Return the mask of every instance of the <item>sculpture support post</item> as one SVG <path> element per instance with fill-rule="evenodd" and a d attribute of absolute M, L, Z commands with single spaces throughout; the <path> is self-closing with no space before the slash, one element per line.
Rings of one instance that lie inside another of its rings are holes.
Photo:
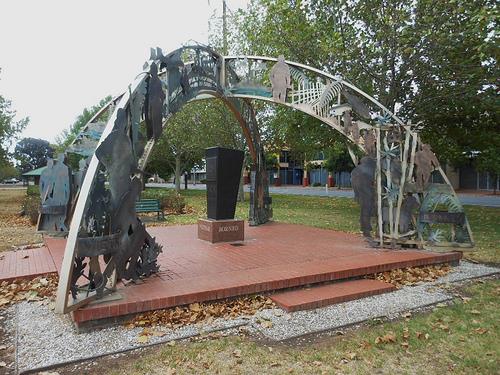
<path fill-rule="evenodd" d="M 380 240 L 380 246 L 383 247 L 383 231 L 382 208 L 382 196 L 381 173 L 381 165 L 380 142 L 380 128 L 378 125 L 375 129 L 376 135 L 376 165 L 377 197 L 378 229 Z"/>

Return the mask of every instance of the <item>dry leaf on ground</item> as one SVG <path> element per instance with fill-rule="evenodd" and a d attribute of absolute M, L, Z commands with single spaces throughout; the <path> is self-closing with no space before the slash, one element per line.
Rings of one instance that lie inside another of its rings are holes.
<path fill-rule="evenodd" d="M 452 269 L 448 264 L 443 264 L 441 265 L 432 265 L 428 266 L 397 269 L 369 276 L 368 278 L 372 278 L 392 284 L 398 288 L 407 285 L 411 286 L 423 281 L 428 282 L 436 280 L 436 279 L 445 275 Z"/>
<path fill-rule="evenodd" d="M 176 328 L 187 325 L 203 322 L 210 322 L 214 319 L 219 318 L 233 318 L 246 315 L 254 315 L 256 312 L 265 308 L 270 308 L 274 306 L 273 302 L 265 296 L 257 295 L 213 302 L 201 303 L 194 303 L 187 306 L 179 306 L 174 308 L 151 311 L 138 315 L 130 322 L 126 326 L 130 328 L 137 327 L 147 327 L 159 325 L 171 328 Z"/>

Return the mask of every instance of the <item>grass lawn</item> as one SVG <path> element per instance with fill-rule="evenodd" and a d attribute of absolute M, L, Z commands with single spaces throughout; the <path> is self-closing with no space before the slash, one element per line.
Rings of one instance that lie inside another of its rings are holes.
<path fill-rule="evenodd" d="M 462 374 L 498 374 L 500 366 L 500 321 L 497 316 L 500 306 L 500 280 L 495 279 L 484 282 L 476 281 L 456 293 L 468 297 L 456 298 L 453 305 L 435 308 L 432 312 L 417 314 L 402 321 L 388 322 L 372 322 L 359 329 L 351 331 L 345 335 L 312 339 L 308 344 L 283 343 L 270 347 L 264 343 L 242 337 L 233 337 L 178 344 L 173 346 L 165 345 L 152 350 L 146 355 L 116 363 L 121 370 L 109 370 L 108 374 L 156 374 L 173 373 L 190 374 L 209 373 L 232 374 L 331 374 L 335 373 L 358 374 L 441 374 L 450 372 Z M 359 208 L 352 199 L 341 198 L 273 195 L 274 220 L 357 233 Z M 500 263 L 500 209 L 471 206 L 467 206 L 466 211 L 474 234 L 477 247 L 475 252 L 465 253 L 465 257 L 481 262 Z M 190 208 L 190 214 L 167 217 L 167 225 L 196 223 L 197 218 L 206 214 L 205 191 L 182 191 Z M 237 217 L 248 218 L 248 202 L 238 204 Z"/>
<path fill-rule="evenodd" d="M 428 313 L 417 314 L 402 321 L 388 322 L 373 322 L 340 336 L 315 337 L 305 344 L 295 342 L 270 345 L 247 337 L 220 338 L 157 347 L 117 359 L 109 358 L 97 362 L 90 372 L 97 374 L 185 374 L 217 373 L 224 374 L 281 374 L 285 373 L 304 374 L 342 373 L 363 374 L 382 373 L 441 374 L 449 372 L 464 374 L 499 374 L 500 362 L 500 318 L 500 280 L 492 279 L 484 282 L 476 281 L 456 293 L 471 299 L 457 297 L 452 305 L 436 308 Z M 353 200 L 344 198 L 273 195 L 274 220 L 357 233 L 359 208 Z M 468 206 L 466 210 L 474 235 L 477 247 L 475 252 L 466 253 L 464 257 L 483 262 L 500 263 L 500 209 Z M 0 249 L 10 248 L 11 244 L 38 242 L 40 238 L 26 220 L 16 219 L 24 192 L 4 189 L 0 193 L 0 238 L 11 238 L 10 242 L 2 241 Z M 149 221 L 147 225 L 195 224 L 198 218 L 206 215 L 205 191 L 182 191 L 188 205 L 188 214 L 167 216 L 166 222 Z M 237 217 L 248 218 L 248 200 L 237 205 Z"/>
<path fill-rule="evenodd" d="M 273 202 L 274 220 L 283 222 L 307 225 L 321 228 L 337 230 L 354 233 L 359 233 L 359 206 L 353 199 L 336 197 L 324 197 L 281 195 L 272 194 Z M 500 208 L 473 206 L 465 206 L 467 216 L 471 226 L 476 244 L 475 251 L 463 253 L 466 258 L 481 262 L 492 263 L 500 263 Z M 188 214 L 180 215 L 169 215 L 163 225 L 194 224 L 199 217 L 206 216 L 206 191 L 192 190 L 183 191 L 182 192 L 189 207 Z M 237 205 L 236 216 L 242 218 L 248 218 L 248 193 L 246 201 Z M 162 223 L 152 223 L 152 225 L 162 225 Z"/>
<path fill-rule="evenodd" d="M 22 203 L 26 193 L 26 189 L 8 188 L 0 188 L 0 251 L 12 250 L 12 247 L 15 246 L 42 242 L 42 236 L 35 233 L 35 227 L 30 224 L 29 220 L 25 217 L 20 217 L 19 212 L 21 211 Z"/>
<path fill-rule="evenodd" d="M 196 374 L 206 373 L 229 374 L 331 374 L 335 373 L 356 374 L 442 374 L 450 372 L 461 374 L 498 374 L 500 353 L 500 341 L 498 313 L 498 300 L 500 296 L 500 283 L 497 279 L 482 283 L 476 283 L 462 291 L 472 297 L 465 303 L 459 299 L 449 307 L 437 308 L 430 313 L 420 314 L 400 322 L 370 324 L 341 336 L 327 337 L 303 344 L 275 344 L 271 347 L 263 343 L 240 337 L 219 338 L 205 341 L 177 344 L 173 346 L 164 345 L 156 349 L 151 349 L 148 354 L 141 353 L 140 357 L 121 361 L 117 365 L 120 369 L 108 369 L 107 374 L 174 374 Z M 93 370 L 98 373 L 104 369 L 99 367 Z"/>

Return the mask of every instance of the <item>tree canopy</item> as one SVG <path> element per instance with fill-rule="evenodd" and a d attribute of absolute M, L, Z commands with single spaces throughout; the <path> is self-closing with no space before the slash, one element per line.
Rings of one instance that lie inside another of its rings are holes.
<path fill-rule="evenodd" d="M 10 154 L 9 149 L 21 131 L 25 129 L 29 122 L 29 118 L 28 117 L 16 120 L 16 112 L 12 107 L 11 101 L 0 95 L 0 166 L 4 167 L 5 166 L 10 165 L 9 154 Z"/>
<path fill-rule="evenodd" d="M 112 96 L 107 96 L 100 100 L 99 103 L 89 108 L 84 108 L 81 114 L 77 116 L 75 121 L 70 125 L 68 129 L 63 130 L 61 134 L 56 137 L 56 152 L 64 152 L 69 145 L 73 142 L 82 129 L 92 118 L 100 110 L 108 103 L 112 100 Z"/>
<path fill-rule="evenodd" d="M 190 171 L 193 167 L 201 164 L 207 147 L 222 146 L 244 150 L 246 145 L 239 125 L 233 115 L 222 102 L 215 100 L 203 100 L 190 103 L 169 120 L 160 138 L 155 145 L 150 157 L 147 168 L 147 173 L 157 173 L 165 179 L 175 173 L 176 189 L 180 188 L 180 174 L 185 171 Z"/>
<path fill-rule="evenodd" d="M 48 141 L 42 139 L 30 138 L 24 138 L 15 146 L 14 156 L 18 163 L 19 170 L 23 173 L 46 165 L 47 158 L 53 157 L 53 149 Z"/>
<path fill-rule="evenodd" d="M 488 158 L 491 153 L 487 152 L 493 142 L 496 149 L 500 149 L 497 135 L 500 129 L 497 92 L 498 61 L 498 4 L 492 0 L 452 0 L 448 1 L 414 0 L 314 0 L 310 1 L 268 0 L 252 0 L 247 9 L 237 12 L 231 19 L 230 53 L 277 56 L 282 54 L 289 59 L 340 75 L 371 95 L 402 118 L 421 123 L 423 140 L 430 144 L 442 161 L 460 164 L 470 151 L 478 151 L 478 158 Z M 299 136 L 312 149 L 316 144 L 307 141 L 309 130 L 312 140 L 316 129 L 308 128 L 303 119 Z M 298 127 L 292 122 L 279 124 L 286 129 L 276 130 L 292 134 Z M 277 120 L 270 123 L 274 126 L 278 124 Z"/>

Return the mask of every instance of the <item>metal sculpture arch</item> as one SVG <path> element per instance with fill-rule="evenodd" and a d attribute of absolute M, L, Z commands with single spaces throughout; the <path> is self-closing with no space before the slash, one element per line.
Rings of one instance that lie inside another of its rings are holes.
<path fill-rule="evenodd" d="M 343 79 L 301 64 L 274 58 L 258 56 L 222 56 L 208 47 L 195 45 L 181 48 L 166 55 L 159 48 L 152 50 L 151 57 L 127 91 L 104 108 L 87 124 L 68 151 L 89 157 L 87 163 L 80 163 L 79 176 L 72 185 L 72 198 L 63 218 L 59 217 L 57 223 L 65 222 L 69 229 L 57 296 L 56 311 L 68 312 L 113 290 L 118 279 L 135 279 L 148 276 L 158 270 L 156 259 L 162 248 L 149 234 L 135 212 L 135 203 L 142 189 L 143 172 L 152 149 L 171 116 L 190 101 L 215 97 L 224 101 L 235 115 L 242 127 L 253 162 L 249 222 L 254 225 L 265 223 L 272 216 L 264 154 L 251 100 L 263 100 L 294 108 L 317 118 L 345 136 L 351 146 L 355 146 L 365 155 L 358 164 L 356 154 L 350 149 L 356 167 L 353 173 L 353 187 L 361 207 L 360 225 L 363 233 L 374 244 L 424 244 L 443 245 L 472 244 L 472 236 L 462 208 L 435 156 L 419 139 L 416 128 L 403 122 L 375 99 Z M 52 228 L 43 226 L 54 213 L 61 213 L 61 208 L 51 211 L 50 201 L 41 214 L 39 230 L 51 232 Z M 444 180 L 445 184 L 429 184 L 430 173 L 438 169 Z M 376 236 L 372 239 L 372 218 L 376 218 Z M 443 224 L 451 228 L 448 234 L 443 233 Z M 447 241 L 439 237 L 449 235 Z"/>

